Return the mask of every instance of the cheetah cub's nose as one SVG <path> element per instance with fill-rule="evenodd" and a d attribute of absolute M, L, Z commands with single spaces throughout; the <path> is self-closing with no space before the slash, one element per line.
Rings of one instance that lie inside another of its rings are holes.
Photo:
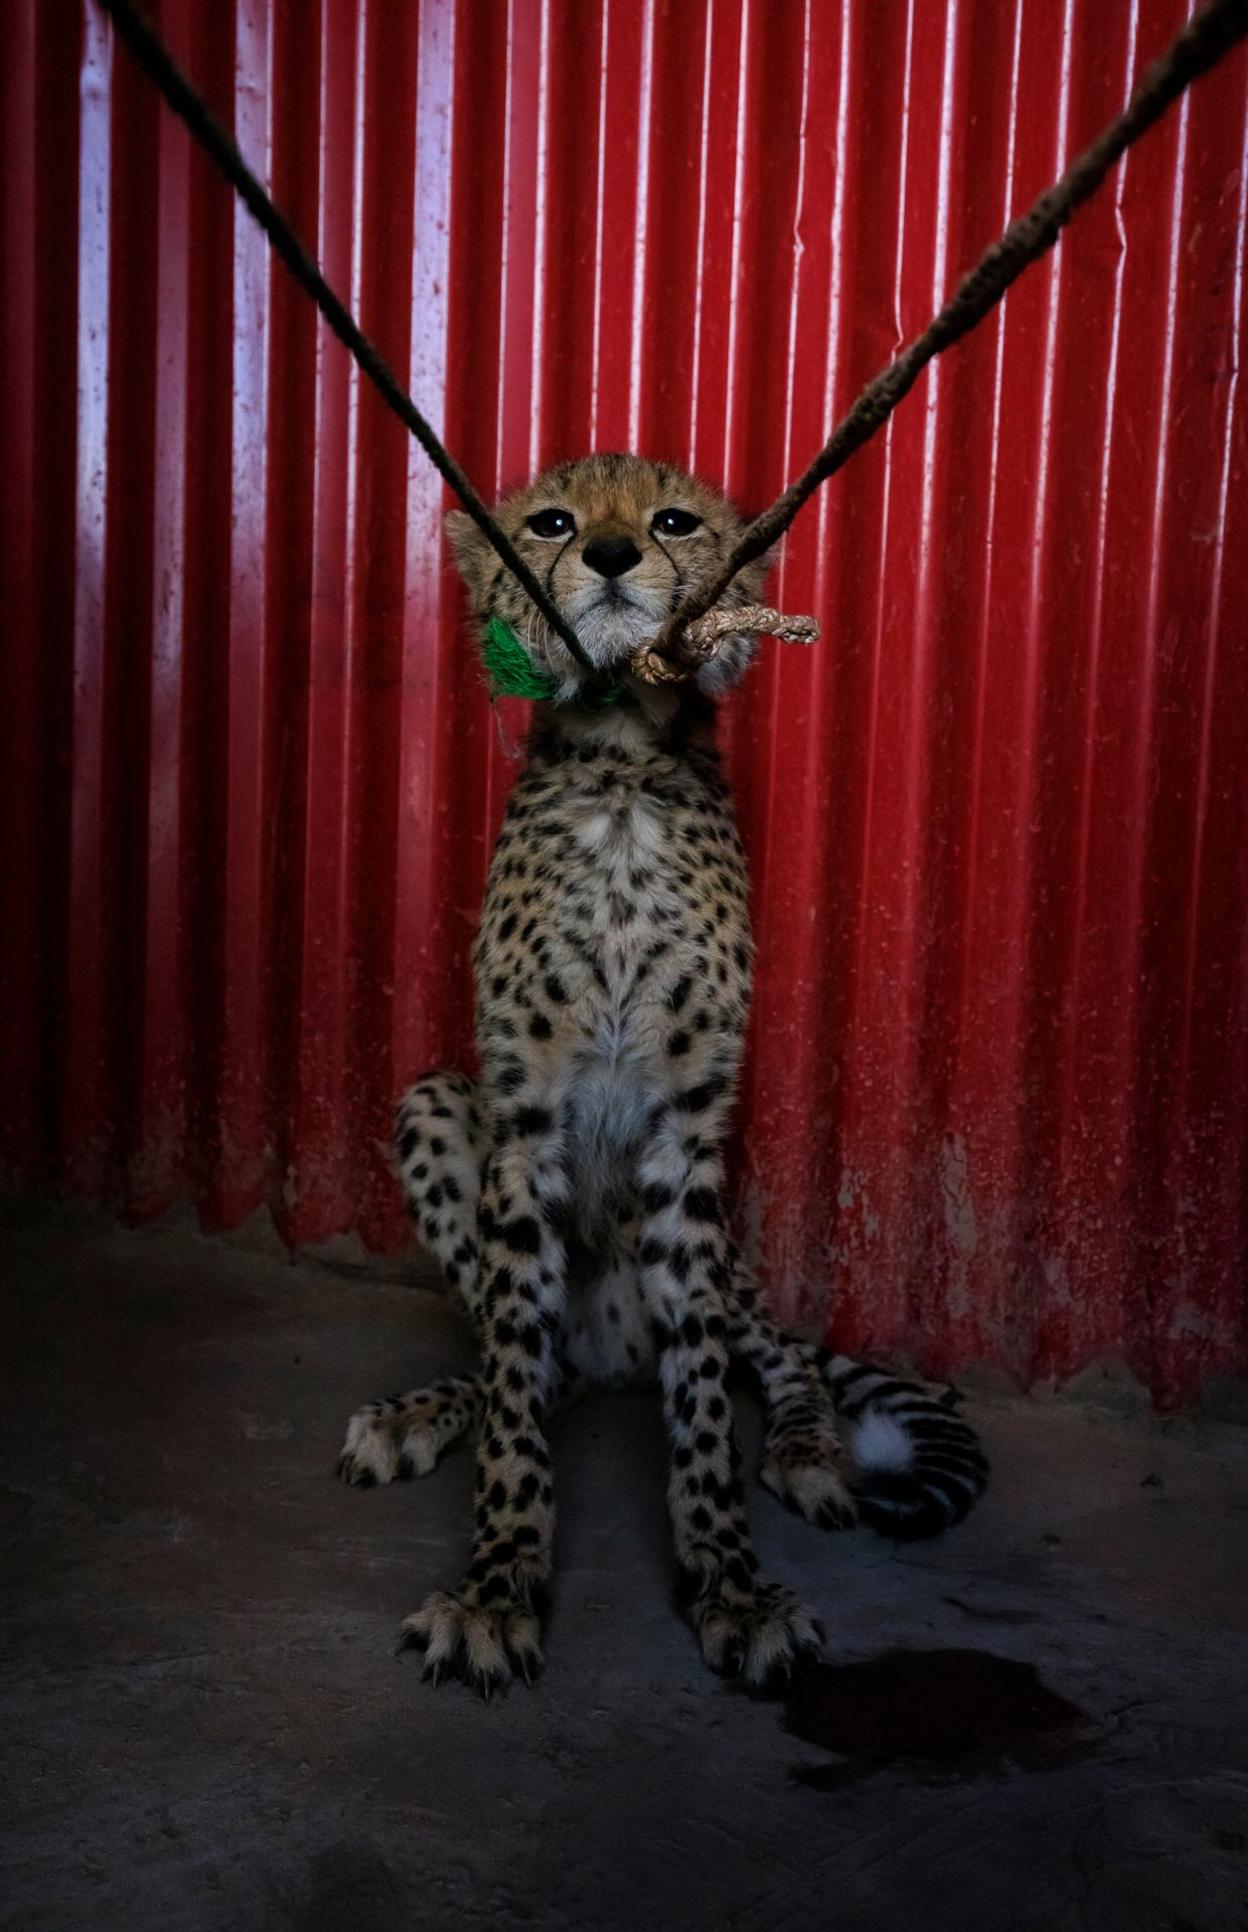
<path fill-rule="evenodd" d="M 613 579 L 626 573 L 641 561 L 641 553 L 629 537 L 603 537 L 588 544 L 582 552 L 583 561 L 590 568 L 605 578 Z"/>

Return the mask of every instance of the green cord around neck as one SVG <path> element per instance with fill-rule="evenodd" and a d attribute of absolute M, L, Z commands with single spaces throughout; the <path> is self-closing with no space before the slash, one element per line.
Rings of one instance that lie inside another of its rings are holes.
<path fill-rule="evenodd" d="M 492 697 L 512 696 L 539 702 L 553 701 L 559 688 L 558 681 L 535 665 L 512 628 L 502 619 L 494 617 L 489 620 L 483 639 L 482 654 Z M 592 709 L 636 701 L 624 685 L 614 684 L 607 686 L 586 686 L 569 703 Z"/>

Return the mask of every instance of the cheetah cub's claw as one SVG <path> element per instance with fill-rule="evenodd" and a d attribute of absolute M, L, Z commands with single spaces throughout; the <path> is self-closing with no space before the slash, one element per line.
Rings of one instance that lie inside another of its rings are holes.
<path fill-rule="evenodd" d="M 793 1591 L 779 1584 L 762 1583 L 747 1592 L 722 1577 L 686 1607 L 686 1616 L 698 1637 L 705 1663 L 718 1674 L 728 1677 L 739 1676 L 751 1690 L 778 1689 L 788 1681 L 797 1663 L 819 1656 L 824 1635 L 821 1625 Z"/>
<path fill-rule="evenodd" d="M 830 1530 L 853 1528 L 858 1520 L 858 1511 L 844 1471 L 844 1453 L 835 1432 L 816 1426 L 785 1434 L 767 1445 L 759 1474 L 760 1481 L 785 1507 L 813 1525 Z"/>
<path fill-rule="evenodd" d="M 534 1683 L 541 1670 L 540 1625 L 536 1612 L 519 1597 L 486 1606 L 468 1600 L 467 1595 L 436 1591 L 401 1626 L 398 1650 L 414 1649 L 425 1654 L 422 1678 L 435 1686 L 447 1677 L 459 1678 L 488 1703 L 495 1690 L 504 1689 L 517 1675 L 527 1684 Z"/>

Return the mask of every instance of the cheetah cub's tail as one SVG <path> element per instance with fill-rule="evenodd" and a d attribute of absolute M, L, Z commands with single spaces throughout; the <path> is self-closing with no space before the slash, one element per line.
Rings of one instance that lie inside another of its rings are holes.
<path fill-rule="evenodd" d="M 905 1541 L 937 1534 L 962 1520 L 982 1492 L 987 1482 L 988 1463 L 976 1432 L 955 1413 L 953 1393 L 942 1399 L 919 1386 L 848 1357 L 820 1351 L 820 1371 L 841 1422 L 861 1521 L 881 1534 Z"/>

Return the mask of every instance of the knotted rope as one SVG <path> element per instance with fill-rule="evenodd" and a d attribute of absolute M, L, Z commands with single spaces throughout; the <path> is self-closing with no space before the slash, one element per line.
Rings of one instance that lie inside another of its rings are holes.
<path fill-rule="evenodd" d="M 1077 158 L 1073 165 L 991 244 L 921 335 L 869 383 L 804 472 L 744 532 L 717 571 L 698 584 L 646 650 L 647 659 L 667 658 L 675 675 L 687 675 L 702 660 L 689 635 L 696 620 L 715 605 L 743 566 L 763 556 L 788 528 L 816 488 L 839 470 L 885 423 L 914 384 L 925 366 L 984 319 L 1023 271 L 1052 248 L 1074 211 L 1093 194 L 1117 160 L 1201 74 L 1211 69 L 1248 31 L 1248 0 L 1213 0 L 1187 22 L 1165 53 L 1150 65 L 1128 105 Z"/>
<path fill-rule="evenodd" d="M 706 663 L 717 654 L 724 638 L 730 635 L 772 635 L 785 642 L 813 643 L 820 637 L 820 626 L 813 617 L 785 615 L 768 606 L 750 603 L 742 606 L 713 608 L 680 628 L 681 660 L 678 664 L 659 652 L 655 644 L 644 646 L 630 659 L 630 670 L 646 684 L 677 683 L 689 675 L 689 667 Z"/>
<path fill-rule="evenodd" d="M 1212 0 L 1183 27 L 1163 56 L 1151 64 L 1128 105 L 1081 154 L 1069 170 L 990 246 L 926 329 L 863 392 L 807 468 L 742 535 L 720 568 L 695 587 L 661 632 L 634 657 L 631 669 L 648 682 L 681 680 L 712 656 L 718 636 L 764 629 L 780 636 L 813 620 L 785 618 L 760 606 L 713 610 L 740 570 L 763 555 L 788 528 L 809 497 L 882 427 L 914 384 L 925 365 L 983 320 L 1023 271 L 1050 250 L 1073 213 L 1095 191 L 1116 161 L 1198 77 L 1214 66 L 1248 31 L 1248 0 Z M 233 186 L 278 253 L 333 330 L 460 499 L 467 512 L 583 670 L 596 673 L 579 639 L 384 360 L 328 283 L 288 222 L 132 0 L 97 0 L 146 72 Z"/>

